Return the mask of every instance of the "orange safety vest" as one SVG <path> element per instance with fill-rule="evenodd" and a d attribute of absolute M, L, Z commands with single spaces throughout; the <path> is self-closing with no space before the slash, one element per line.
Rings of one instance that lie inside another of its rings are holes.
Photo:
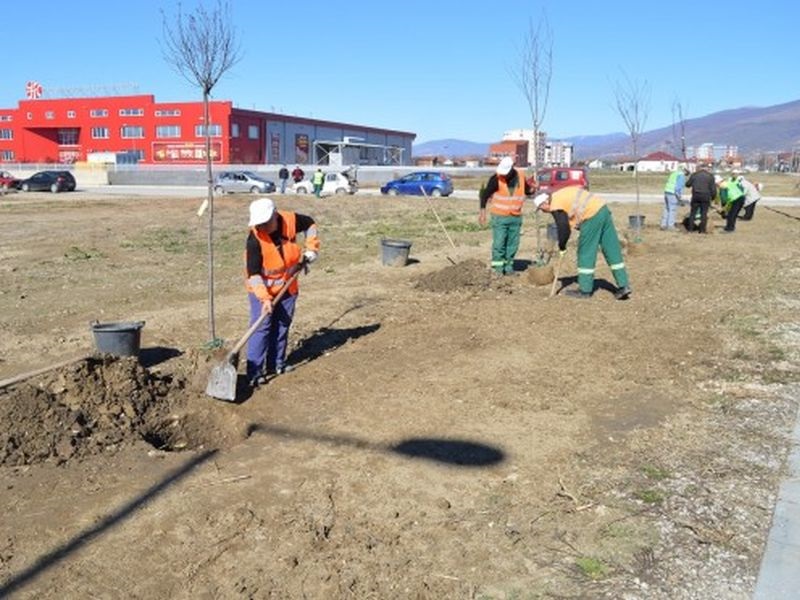
<path fill-rule="evenodd" d="M 579 229 L 582 222 L 596 215 L 601 208 L 605 206 L 605 202 L 599 197 L 580 186 L 568 186 L 555 191 L 551 196 L 550 204 L 551 210 L 564 210 L 568 215 L 571 229 Z"/>
<path fill-rule="evenodd" d="M 258 241 L 260 245 L 262 257 L 262 267 L 261 272 L 248 277 L 245 271 L 247 291 L 254 294 L 263 301 L 277 295 L 285 281 L 289 280 L 294 271 L 293 267 L 299 263 L 302 255 L 302 250 L 296 241 L 296 216 L 294 212 L 284 211 L 277 211 L 282 218 L 281 249 L 276 246 L 269 235 L 261 232 L 256 228 L 252 226 L 251 231 Z M 316 227 L 311 227 L 306 233 L 306 247 L 313 250 L 318 251 L 319 243 L 316 233 Z M 298 281 L 296 278 L 287 291 L 291 295 L 297 294 L 299 289 Z M 245 251 L 245 268 L 247 261 L 247 256 Z"/>
<path fill-rule="evenodd" d="M 509 190 L 506 177 L 498 175 L 497 178 L 498 189 L 492 196 L 490 208 L 490 213 L 500 216 L 521 216 L 525 196 L 525 181 L 524 174 L 521 169 L 516 169 L 518 180 L 518 184 L 512 196 Z"/>

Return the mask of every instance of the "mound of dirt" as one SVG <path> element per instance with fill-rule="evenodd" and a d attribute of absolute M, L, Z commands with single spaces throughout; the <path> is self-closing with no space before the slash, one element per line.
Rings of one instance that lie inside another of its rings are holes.
<path fill-rule="evenodd" d="M 132 440 L 148 439 L 185 397 L 181 392 L 185 387 L 184 380 L 153 375 L 140 365 L 135 357 L 119 358 L 103 355 L 84 360 L 41 377 L 7 389 L 0 399 L 0 465 L 20 465 L 55 460 L 59 463 L 109 450 Z"/>
<path fill-rule="evenodd" d="M 426 291 L 441 293 L 473 289 L 488 289 L 498 282 L 496 276 L 487 268 L 486 264 L 476 259 L 469 259 L 428 274 L 419 278 L 416 283 L 417 288 Z"/>

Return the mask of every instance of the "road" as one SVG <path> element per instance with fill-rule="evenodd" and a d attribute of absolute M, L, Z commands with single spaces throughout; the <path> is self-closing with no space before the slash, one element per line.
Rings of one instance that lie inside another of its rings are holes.
<path fill-rule="evenodd" d="M 105 185 L 103 186 L 88 186 L 77 190 L 77 195 L 97 195 L 110 197 L 121 196 L 171 196 L 204 199 L 207 192 L 206 186 L 120 185 Z M 764 196 L 760 202 L 764 205 L 779 207 L 784 206 L 800 206 L 800 197 L 772 197 Z M 636 201 L 635 193 L 603 193 L 603 197 L 608 201 L 614 203 L 630 204 Z M 477 190 L 455 190 L 452 197 L 473 200 L 477 203 Z M 641 194 L 640 203 L 655 204 L 663 202 L 663 196 L 659 194 Z M 363 188 L 358 191 L 358 195 L 380 195 L 379 188 Z M 31 198 L 49 194 L 42 192 L 30 193 Z M 12 192 L 9 196 L 17 197 L 26 196 L 19 192 Z"/>

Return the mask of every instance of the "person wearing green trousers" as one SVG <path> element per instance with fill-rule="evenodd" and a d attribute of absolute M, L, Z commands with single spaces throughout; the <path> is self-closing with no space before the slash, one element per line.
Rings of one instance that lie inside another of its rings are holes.
<path fill-rule="evenodd" d="M 532 195 L 536 190 L 526 181 L 523 171 L 514 167 L 514 160 L 510 157 L 504 157 L 497 166 L 495 174 L 491 176 L 480 192 L 480 202 L 479 223 L 483 226 L 486 222 L 486 207 L 490 200 L 492 236 L 492 252 L 491 267 L 497 274 L 514 275 L 514 258 L 519 248 L 523 203 L 526 197 Z"/>
<path fill-rule="evenodd" d="M 539 194 L 534 199 L 534 203 L 539 210 L 552 214 L 558 230 L 558 245 L 562 258 L 572 230 L 579 230 L 577 257 L 578 290 L 565 290 L 564 295 L 579 298 L 590 298 L 594 291 L 594 280 L 597 251 L 601 250 L 617 285 L 615 296 L 618 300 L 628 299 L 632 292 L 620 244 L 611 213 L 603 199 L 580 186 L 569 186 L 558 190 L 550 194 Z"/>

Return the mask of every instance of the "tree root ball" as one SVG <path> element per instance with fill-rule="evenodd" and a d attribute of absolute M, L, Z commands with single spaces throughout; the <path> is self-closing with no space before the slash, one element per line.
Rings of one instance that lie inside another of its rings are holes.
<path fill-rule="evenodd" d="M 531 284 L 538 286 L 547 285 L 553 282 L 554 276 L 554 271 L 552 265 L 546 265 L 542 266 L 537 266 L 531 267 L 528 271 L 528 279 Z"/>

